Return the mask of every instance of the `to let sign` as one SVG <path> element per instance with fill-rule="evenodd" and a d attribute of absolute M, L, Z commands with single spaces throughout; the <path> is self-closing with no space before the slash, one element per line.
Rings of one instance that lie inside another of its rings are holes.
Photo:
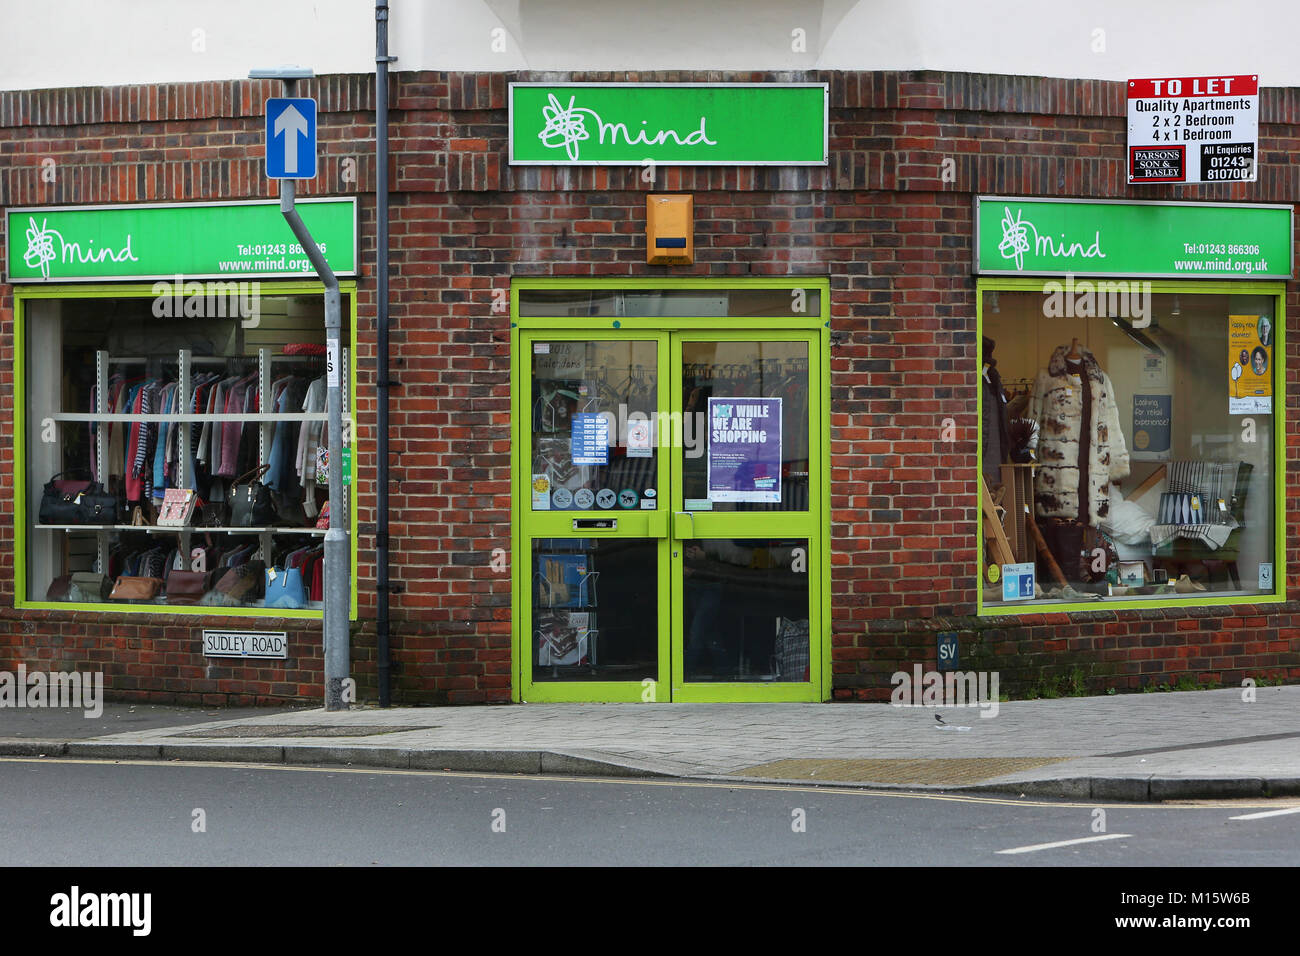
<path fill-rule="evenodd" d="M 1175 77 L 1136 79 L 1128 81 L 1128 184 L 1171 183 L 1198 184 L 1256 180 L 1259 91 L 1258 75 Z"/>

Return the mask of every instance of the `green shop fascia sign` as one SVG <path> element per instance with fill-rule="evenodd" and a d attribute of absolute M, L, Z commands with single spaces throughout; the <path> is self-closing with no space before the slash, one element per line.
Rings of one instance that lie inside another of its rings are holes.
<path fill-rule="evenodd" d="M 1057 200 L 977 196 L 975 203 L 975 268 L 976 274 L 1014 276 L 1115 276 L 1210 279 L 1249 279 L 1290 278 L 1292 270 L 1292 207 L 1287 205 Z"/>
<path fill-rule="evenodd" d="M 829 93 L 827 84 L 574 84 L 514 83 L 509 86 L 509 163 L 516 165 L 825 165 L 827 161 L 828 109 Z"/>
<path fill-rule="evenodd" d="M 153 204 L 82 207 L 39 207 L 10 209 L 5 211 L 6 275 L 10 283 L 37 283 L 186 278 L 315 277 L 314 269 L 280 212 L 278 200 L 231 203 Z M 296 207 L 335 273 L 343 277 L 357 274 L 357 226 L 356 199 L 340 199 L 299 199 Z"/>

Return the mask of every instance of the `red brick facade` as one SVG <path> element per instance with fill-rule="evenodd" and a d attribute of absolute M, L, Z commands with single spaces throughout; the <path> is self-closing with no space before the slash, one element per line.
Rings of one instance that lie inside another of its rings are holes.
<path fill-rule="evenodd" d="M 832 322 L 833 695 L 837 699 L 882 699 L 895 669 L 933 663 L 935 631 L 961 631 L 963 665 L 1001 670 L 1003 689 L 1018 695 L 1043 681 L 1075 674 L 1092 693 L 1190 676 L 1235 684 L 1244 676 L 1300 678 L 1300 604 L 974 618 L 977 577 L 976 330 L 971 244 L 973 195 L 1290 202 L 1299 194 L 1300 89 L 1261 91 L 1259 182 L 1215 187 L 1124 187 L 1125 103 L 1122 83 L 934 73 L 827 73 L 802 77 L 831 84 L 830 166 L 823 168 L 661 168 L 652 188 L 638 169 L 510 167 L 506 161 L 506 95 L 508 74 L 402 74 L 394 79 L 391 122 L 392 348 L 392 537 L 394 698 L 396 702 L 475 703 L 510 700 L 510 578 L 489 565 L 494 548 L 510 548 L 509 316 L 493 307 L 514 276 L 830 276 Z M 232 81 L 141 87 L 0 93 L 0 206 L 232 200 L 274 197 L 260 161 L 262 100 L 276 92 L 268 82 Z M 113 696 L 230 703 L 321 697 L 320 626 L 285 620 L 297 660 L 209 667 L 196 646 L 201 621 L 176 616 L 13 611 L 13 287 L 0 284 L 0 609 L 0 668 L 102 669 Z M 321 175 L 300 194 L 359 196 L 362 261 L 358 368 L 359 620 L 353 635 L 354 670 L 366 698 L 374 689 L 374 176 L 373 77 L 334 76 L 306 82 L 298 92 L 320 100 Z M 644 193 L 650 189 L 694 194 L 697 263 L 688 269 L 647 267 L 644 260 Z M 575 80 L 774 80 L 765 74 L 583 74 Z M 1288 390 L 1288 464 L 1300 457 L 1294 390 Z M 1294 530 L 1299 477 L 1288 473 L 1284 518 Z M 956 445 L 939 441 L 940 422 L 951 416 L 960 430 Z M 1298 337 L 1288 343 L 1288 362 L 1300 369 Z M 1289 545 L 1288 564 L 1300 568 L 1300 549 Z M 45 159 L 55 160 L 53 183 L 42 176 Z"/>

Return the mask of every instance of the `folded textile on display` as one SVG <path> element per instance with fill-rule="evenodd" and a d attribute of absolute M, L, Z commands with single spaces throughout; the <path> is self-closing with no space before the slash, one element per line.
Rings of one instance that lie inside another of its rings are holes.
<path fill-rule="evenodd" d="M 1153 550 L 1174 538 L 1204 542 L 1212 551 L 1222 548 L 1233 531 L 1241 526 L 1233 514 L 1240 464 L 1236 461 L 1221 462 L 1207 461 L 1179 461 L 1169 463 L 1167 489 L 1162 499 L 1159 522 L 1150 528 Z"/>

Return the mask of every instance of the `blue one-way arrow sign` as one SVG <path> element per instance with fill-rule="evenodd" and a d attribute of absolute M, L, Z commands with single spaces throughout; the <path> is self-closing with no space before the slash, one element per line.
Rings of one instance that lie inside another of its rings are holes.
<path fill-rule="evenodd" d="M 268 179 L 313 179 L 317 174 L 317 104 L 313 98 L 271 98 L 266 101 L 266 163 Z"/>

